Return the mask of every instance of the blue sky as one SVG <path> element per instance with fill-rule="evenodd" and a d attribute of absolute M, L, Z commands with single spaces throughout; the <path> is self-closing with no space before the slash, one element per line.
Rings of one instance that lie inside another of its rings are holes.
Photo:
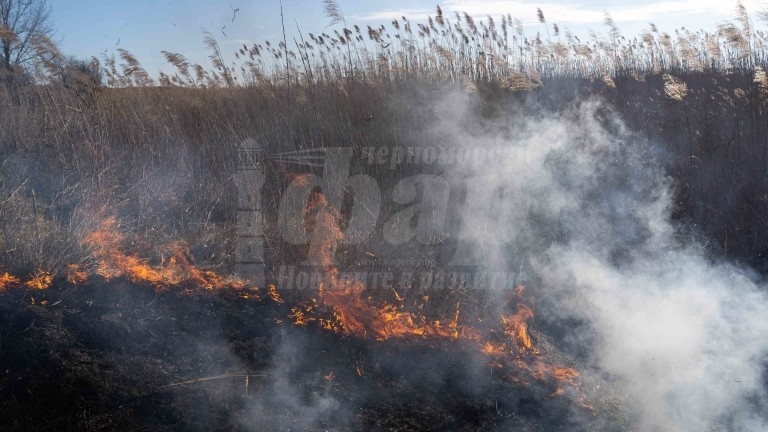
<path fill-rule="evenodd" d="M 49 0 L 57 39 L 66 54 L 84 58 L 115 52 L 116 48 L 123 48 L 132 52 L 152 75 L 160 69 L 170 70 L 161 54 L 162 50 L 182 53 L 192 60 L 207 65 L 207 53 L 202 42 L 202 29 L 206 28 L 216 36 L 225 52 L 230 53 L 244 43 L 282 40 L 279 0 L 138 0 L 126 1 L 92 0 Z M 542 9 L 549 23 L 557 23 L 561 29 L 568 28 L 578 35 L 587 35 L 589 28 L 604 35 L 603 11 L 609 12 L 625 36 L 635 36 L 652 21 L 662 31 L 671 32 L 678 28 L 714 30 L 717 23 L 732 19 L 736 0 L 684 0 L 672 1 L 652 0 L 594 1 L 464 0 L 446 0 L 439 3 L 446 14 L 463 10 L 480 19 L 489 14 L 495 18 L 506 12 L 526 23 L 526 33 L 545 32 L 544 27 L 536 21 L 536 7 Z M 338 0 L 349 25 L 388 24 L 392 18 L 405 15 L 414 22 L 433 14 L 438 2 L 419 0 L 360 1 Z M 283 0 L 286 30 L 290 41 L 298 25 L 304 33 L 328 31 L 321 0 Z M 757 0 L 745 0 L 745 4 L 750 12 L 757 28 L 768 29 L 768 24 L 759 20 L 755 12 L 768 8 L 768 3 Z"/>

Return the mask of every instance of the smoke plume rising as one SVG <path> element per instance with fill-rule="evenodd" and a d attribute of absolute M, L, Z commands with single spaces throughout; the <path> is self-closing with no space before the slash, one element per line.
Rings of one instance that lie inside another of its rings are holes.
<path fill-rule="evenodd" d="M 731 263 L 714 261 L 703 254 L 701 246 L 684 237 L 672 219 L 674 183 L 664 174 L 659 146 L 630 131 L 599 100 L 579 103 L 557 115 L 522 114 L 502 122 L 479 121 L 472 107 L 479 102 L 464 94 L 450 94 L 438 105 L 439 126 L 456 139 L 452 145 L 497 146 L 502 143 L 516 148 L 518 157 L 509 157 L 459 172 L 459 177 L 497 192 L 494 211 L 468 210 L 460 235 L 475 246 L 478 262 L 516 272 L 520 263 L 526 263 L 520 277 L 540 287 L 537 292 L 544 306 L 538 311 L 544 321 L 569 319 L 583 324 L 562 338 L 571 346 L 582 347 L 586 370 L 593 370 L 623 394 L 633 419 L 643 431 L 766 430 L 768 407 L 765 391 L 765 371 L 768 348 L 768 301 L 765 288 L 752 271 Z"/>

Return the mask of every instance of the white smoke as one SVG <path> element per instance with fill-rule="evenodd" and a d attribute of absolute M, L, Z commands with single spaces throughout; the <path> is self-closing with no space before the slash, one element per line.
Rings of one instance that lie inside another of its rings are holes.
<path fill-rule="evenodd" d="M 243 426 L 249 430 L 316 430 L 325 424 L 334 424 L 334 428 L 343 427 L 347 421 L 348 413 L 342 403 L 331 394 L 331 383 L 322 377 L 319 371 L 308 368 L 307 355 L 304 351 L 308 345 L 307 337 L 298 332 L 293 331 L 287 332 L 281 331 L 277 336 L 277 342 L 270 365 L 264 372 L 263 381 L 256 391 L 257 396 L 249 401 L 242 420 Z"/>
<path fill-rule="evenodd" d="M 593 334 L 572 336 L 593 343 L 591 365 L 623 395 L 636 427 L 643 431 L 768 430 L 765 373 L 768 350 L 768 296 L 753 272 L 733 264 L 713 262 L 700 254 L 700 247 L 683 238 L 671 218 L 674 182 L 664 176 L 658 154 L 660 147 L 627 130 L 604 105 L 592 100 L 557 115 L 536 116 L 527 114 L 501 121 L 482 121 L 472 115 L 477 99 L 455 93 L 448 95 L 438 109 L 439 127 L 456 140 L 449 145 L 496 146 L 504 144 L 518 150 L 515 155 L 472 168 L 452 167 L 464 181 L 483 182 L 500 193 L 493 212 L 470 209 L 464 216 L 473 222 L 463 224 L 461 235 L 474 243 L 485 264 L 506 263 L 511 270 L 523 258 L 542 287 L 537 291 L 555 306 L 559 314 L 586 321 Z"/>

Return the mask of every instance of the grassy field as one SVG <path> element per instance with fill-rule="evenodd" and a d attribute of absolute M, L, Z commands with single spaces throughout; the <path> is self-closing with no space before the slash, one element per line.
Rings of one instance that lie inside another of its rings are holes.
<path fill-rule="evenodd" d="M 731 389 L 766 412 L 762 392 L 742 390 L 741 371 L 765 373 L 762 346 L 762 291 L 729 262 L 768 273 L 768 32 L 763 30 L 768 16 L 750 17 L 739 2 L 734 20 L 710 32 L 684 30 L 624 36 L 608 14 L 605 34 L 584 41 L 548 22 L 540 10 L 541 34 L 527 34 L 518 19 L 436 13 L 419 23 L 405 18 L 366 28 L 345 25 L 343 14 L 326 1 L 333 26 L 324 33 L 239 47 L 232 62 L 211 34 L 203 34 L 212 64 L 196 65 L 180 53 L 162 52 L 173 71 L 148 72 L 128 50 L 118 50 L 118 56 L 72 62 L 49 41 L 37 41 L 39 60 L 34 70 L 0 70 L 0 283 L 33 289 L 28 275 L 57 275 L 48 291 L 7 289 L 0 308 L 9 318 L 0 325 L 1 359 L 13 371 L 0 381 L 4 407 L 21 412 L 10 430 L 68 425 L 95 430 L 127 429 L 160 430 L 256 429 L 292 420 L 297 428 L 307 427 L 295 413 L 310 411 L 329 394 L 340 396 L 344 409 L 328 413 L 350 418 L 350 429 L 410 430 L 442 427 L 448 430 L 504 430 L 519 421 L 523 431 L 551 424 L 568 431 L 574 396 L 559 398 L 560 387 L 528 387 L 488 363 L 475 345 L 462 347 L 412 331 L 409 338 L 376 341 L 311 324 L 288 321 L 302 306 L 309 317 L 313 306 L 302 292 L 233 291 L 197 292 L 187 286 L 201 279 L 188 278 L 177 284 L 154 284 L 126 275 L 111 279 L 98 271 L 108 252 L 149 265 L 150 271 L 175 265 L 163 245 L 188 242 L 190 256 L 208 281 L 232 274 L 235 266 L 237 144 L 251 137 L 269 154 L 332 147 L 441 147 L 512 143 L 522 121 L 555 119 L 575 136 L 582 124 L 595 126 L 546 156 L 563 158 L 538 167 L 546 200 L 564 191 L 592 195 L 567 197 L 577 205 L 546 213 L 533 198 L 525 220 L 535 226 L 520 239 L 534 259 L 545 254 L 527 291 L 439 290 L 405 299 L 385 288 L 375 295 L 356 291 L 320 312 L 332 316 L 354 299 L 362 303 L 360 316 L 420 317 L 427 328 L 475 328 L 481 333 L 465 340 L 496 341 L 498 319 L 522 311 L 533 335 L 532 366 L 541 365 L 537 345 L 554 363 L 581 371 L 577 386 L 589 394 L 577 416 L 587 430 L 632 430 L 638 419 L 664 420 L 655 402 L 677 395 L 668 371 L 706 369 L 704 390 Z M 179 393 L 189 383 L 215 376 L 239 379 L 211 393 Z M 277 162 L 269 166 L 268 182 L 284 187 L 301 173 Z M 671 185 L 673 229 L 667 230 L 666 208 L 659 210 L 655 187 Z M 385 164 L 351 168 L 370 175 L 393 188 L 396 178 Z M 64 279 L 72 263 L 98 277 L 83 283 Z M 265 195 L 268 222 L 275 222 L 281 187 Z M 95 245 L 87 238 L 109 220 L 106 237 L 122 244 Z M 742 414 L 727 405 L 708 425 L 713 428 Z M 649 393 L 633 394 L 637 369 L 650 376 Z M 644 224 L 662 220 L 660 231 L 677 237 L 657 242 Z M 387 195 L 377 227 L 401 208 Z M 340 248 L 341 271 L 365 250 Z M 454 101 L 465 109 L 447 125 L 442 110 Z M 606 261 L 597 265 L 578 254 L 583 243 Z M 308 422 L 319 430 L 342 423 L 323 417 Z M 409 244 L 393 248 L 397 257 L 413 258 Z M 583 157 L 589 173 L 574 173 L 580 163 L 562 155 Z M 55 403 L 60 394 L 74 400 L 77 410 Z M 339 241 L 345 221 L 335 222 L 331 243 Z M 765 386 L 764 375 L 743 377 L 745 383 Z M 463 395 L 475 378 L 489 386 Z M 273 261 L 303 246 L 271 251 Z M 657 163 L 669 181 L 646 181 L 656 173 Z M 421 167 L 404 167 L 397 175 L 421 174 Z M 539 191 L 533 181 L 511 192 Z M 613 370 L 596 360 L 620 358 Z M 621 188 L 632 188 L 635 174 L 642 185 L 623 195 Z M 441 167 L 430 167 L 423 173 L 442 176 Z M 571 245 L 567 230 L 580 231 Z M 548 169 L 563 176 L 547 181 Z M 278 235 L 270 223 L 267 241 Z M 57 405 L 41 417 L 40 407 Z M 605 184 L 571 185 L 571 180 Z M 378 309 L 380 296 L 391 308 Z"/>
<path fill-rule="evenodd" d="M 120 50 L 120 56 L 63 68 L 54 60 L 63 56 L 52 44 L 42 47 L 48 54 L 34 81 L 6 72 L 0 90 L 0 155 L 3 159 L 0 218 L 0 259 L 9 270 L 26 272 L 39 268 L 59 272 L 67 263 L 88 260 L 78 239 L 107 213 L 119 215 L 128 230 L 190 241 L 209 266 L 231 266 L 231 241 L 220 241 L 232 226 L 234 145 L 251 136 L 273 151 L 330 146 L 397 146 L 441 144 L 447 138 L 433 129 L 435 101 L 449 91 L 469 93 L 478 119 L 494 120 L 534 111 L 552 117 L 592 96 L 604 101 L 635 132 L 653 142 L 663 154 L 667 172 L 674 180 L 677 206 L 675 216 L 713 257 L 735 258 L 761 267 L 768 249 L 768 180 L 764 173 L 768 161 L 766 36 L 739 7 L 735 22 L 721 25 L 714 33 L 684 30 L 671 35 L 653 30 L 629 39 L 605 16 L 609 35 L 582 41 L 539 18 L 548 30 L 546 36 L 524 34 L 520 23 L 510 18 L 477 20 L 468 15 L 444 16 L 440 10 L 423 25 L 403 19 L 368 29 L 339 27 L 330 34 L 308 34 L 291 44 L 266 42 L 239 49 L 236 62 L 226 66 L 220 47 L 210 34 L 205 39 L 213 61 L 212 67 L 191 64 L 182 54 L 163 53 L 177 71 L 153 78 L 128 51 Z"/>

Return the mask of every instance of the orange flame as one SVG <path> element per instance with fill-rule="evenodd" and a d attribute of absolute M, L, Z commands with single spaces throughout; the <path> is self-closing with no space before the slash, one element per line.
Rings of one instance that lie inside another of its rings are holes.
<path fill-rule="evenodd" d="M 38 269 L 36 273 L 30 276 L 32 277 L 24 283 L 24 286 L 29 289 L 40 290 L 44 290 L 50 287 L 53 281 L 54 276 L 52 273 L 41 270 Z"/>
<path fill-rule="evenodd" d="M 8 272 L 4 272 L 4 273 L 0 275 L 0 292 L 4 291 L 10 286 L 19 284 L 20 282 L 19 278 L 9 274 Z"/>
<path fill-rule="evenodd" d="M 336 214 L 330 207 L 322 193 L 313 193 L 304 212 L 306 229 L 313 233 L 313 243 L 309 251 L 309 260 L 319 265 L 323 272 L 318 298 L 293 308 L 289 315 L 296 325 L 304 326 L 314 321 L 323 329 L 364 338 L 371 338 L 381 341 L 391 338 L 425 337 L 472 341 L 479 350 L 492 359 L 491 366 L 506 369 L 513 367 L 507 379 L 524 384 L 531 378 L 542 381 L 551 381 L 559 383 L 551 397 L 564 393 L 564 386 L 575 386 L 579 373 L 572 368 L 551 365 L 544 361 L 530 334 L 528 324 L 534 317 L 532 309 L 521 302 L 525 289 L 522 285 L 516 287 L 508 300 L 518 300 L 516 313 L 510 316 L 500 316 L 501 341 L 485 341 L 477 329 L 459 324 L 460 309 L 458 304 L 451 320 L 444 324 L 438 320 L 430 321 L 423 316 L 404 311 L 402 306 L 386 303 L 379 306 L 372 304 L 370 297 L 365 297 L 365 285 L 357 279 L 341 277 L 338 267 L 332 262 L 337 244 L 344 238 Z M 324 307 L 331 308 L 333 318 L 320 318 L 317 314 Z M 394 297 L 399 304 L 405 303 L 403 297 L 393 289 Z M 362 371 L 358 365 L 355 370 L 362 376 Z M 429 297 L 425 294 L 423 301 L 428 303 Z"/>
<path fill-rule="evenodd" d="M 307 230 L 313 233 L 314 239 L 309 254 L 310 261 L 318 264 L 323 274 L 318 297 L 291 308 L 289 316 L 297 326 L 305 326 L 313 322 L 325 330 L 361 338 L 369 338 L 381 341 L 393 338 L 435 338 L 466 341 L 489 358 L 489 366 L 505 370 L 506 379 L 525 385 L 531 379 L 558 383 L 550 397 L 555 397 L 565 393 L 567 388 L 578 388 L 579 372 L 572 368 L 550 364 L 542 355 L 529 331 L 529 323 L 534 317 L 533 310 L 522 302 L 524 287 L 518 286 L 507 300 L 517 300 L 517 311 L 512 315 L 500 316 L 498 331 L 490 330 L 491 341 L 484 338 L 481 331 L 469 325 L 460 324 L 460 304 L 456 304 L 455 311 L 448 320 L 437 320 L 406 310 L 404 297 L 393 288 L 395 303 L 374 304 L 371 298 L 367 297 L 364 283 L 354 278 L 343 277 L 333 261 L 336 247 L 343 238 L 337 213 L 331 209 L 322 193 L 314 193 L 304 213 Z M 123 251 L 124 236 L 116 230 L 116 219 L 112 217 L 103 221 L 98 228 L 86 237 L 85 243 L 92 248 L 96 260 L 95 273 L 107 280 L 123 276 L 132 282 L 149 284 L 158 289 L 181 285 L 189 285 L 208 290 L 228 287 L 241 290 L 247 286 L 246 281 L 226 278 L 215 272 L 202 270 L 195 265 L 187 244 L 182 242 L 171 243 L 163 248 L 165 254 L 158 265 Z M 38 270 L 22 284 L 19 278 L 6 272 L 0 275 L 0 293 L 11 286 L 20 284 L 27 289 L 45 290 L 53 283 L 54 273 Z M 77 285 L 85 283 L 90 276 L 81 264 L 70 264 L 67 269 L 67 281 Z M 269 285 L 268 292 L 269 298 L 280 305 L 284 302 L 275 285 Z M 240 298 L 258 298 L 255 293 L 242 291 Z M 586 409 L 592 408 L 583 396 L 577 401 Z M 418 309 L 422 310 L 430 298 L 425 294 Z M 355 370 L 360 377 L 364 374 L 361 364 L 355 364 Z M 333 372 L 325 378 L 333 380 Z"/>
<path fill-rule="evenodd" d="M 514 315 L 510 317 L 504 316 L 501 317 L 501 322 L 504 327 L 504 333 L 513 339 L 516 343 L 519 349 L 526 349 L 534 354 L 538 354 L 538 350 L 534 347 L 527 328 L 527 321 L 533 318 L 533 312 L 529 307 L 521 303 L 518 306 L 518 312 Z"/>
<path fill-rule="evenodd" d="M 113 216 L 102 221 L 98 229 L 89 234 L 85 239 L 85 243 L 94 249 L 93 255 L 98 261 L 96 273 L 107 280 L 122 276 L 126 277 L 133 283 L 148 283 L 156 288 L 161 289 L 176 285 L 189 284 L 208 290 L 230 287 L 237 289 L 245 288 L 245 281 L 239 280 L 229 280 L 212 271 L 205 271 L 195 266 L 187 244 L 182 242 L 175 242 L 165 246 L 165 250 L 170 254 L 168 258 L 163 257 L 160 265 L 152 265 L 147 260 L 122 252 L 121 245 L 124 239 L 122 235 L 115 230 L 116 221 Z"/>
<path fill-rule="evenodd" d="M 83 269 L 81 265 L 77 264 L 68 265 L 67 277 L 67 281 L 75 285 L 79 285 L 83 284 L 88 281 L 88 276 L 87 272 Z"/>
<path fill-rule="evenodd" d="M 279 293 L 277 290 L 276 286 L 270 284 L 269 287 L 268 294 L 269 296 L 274 302 L 278 304 L 282 304 L 284 302 L 281 298 Z"/>
<path fill-rule="evenodd" d="M 363 283 L 353 278 L 342 277 L 338 268 L 333 264 L 333 256 L 336 246 L 343 237 L 335 212 L 330 209 L 324 195 L 314 192 L 304 213 L 307 230 L 312 232 L 316 242 L 309 252 L 309 260 L 319 265 L 323 272 L 323 278 L 320 286 L 319 297 L 323 305 L 333 310 L 333 320 L 324 320 L 310 317 L 311 312 L 316 308 L 316 301 L 304 304 L 302 308 L 294 308 L 290 316 L 297 325 L 304 325 L 313 321 L 319 322 L 322 327 L 336 332 L 363 337 L 371 337 L 380 341 L 391 338 L 414 337 L 433 337 L 458 338 L 460 333 L 458 322 L 459 313 L 458 304 L 453 320 L 444 325 L 439 321 L 430 321 L 422 316 L 417 316 L 392 304 L 374 305 L 364 297 L 365 287 Z M 395 292 L 396 298 L 403 299 Z"/>

